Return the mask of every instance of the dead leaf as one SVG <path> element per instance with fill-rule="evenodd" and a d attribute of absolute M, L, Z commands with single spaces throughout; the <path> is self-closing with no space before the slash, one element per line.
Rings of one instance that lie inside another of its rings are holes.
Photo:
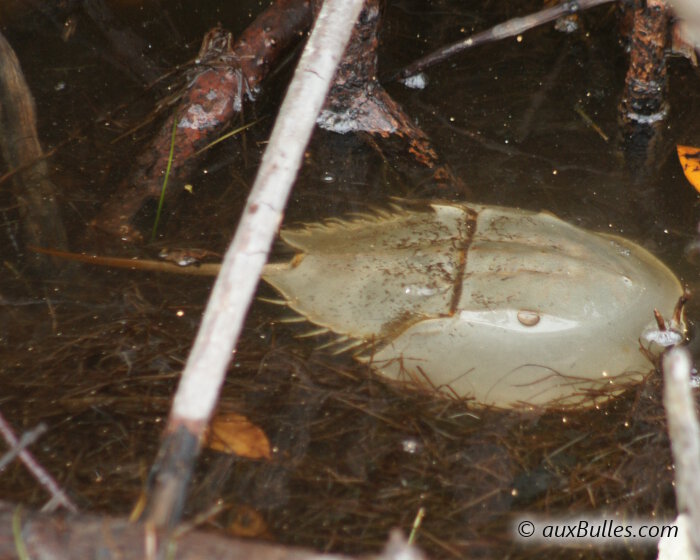
<path fill-rule="evenodd" d="M 231 521 L 227 528 L 229 534 L 239 537 L 250 538 L 272 538 L 267 525 L 262 515 L 250 506 L 242 505 L 234 507 L 231 519 Z"/>
<path fill-rule="evenodd" d="M 263 430 L 251 422 L 244 416 L 234 413 L 223 413 L 217 415 L 211 422 L 205 438 L 205 446 L 212 450 L 252 459 L 271 459 L 271 451 L 269 441 Z"/>
<path fill-rule="evenodd" d="M 700 148 L 687 146 L 677 145 L 678 156 L 685 175 L 687 179 L 696 190 L 700 193 Z"/>

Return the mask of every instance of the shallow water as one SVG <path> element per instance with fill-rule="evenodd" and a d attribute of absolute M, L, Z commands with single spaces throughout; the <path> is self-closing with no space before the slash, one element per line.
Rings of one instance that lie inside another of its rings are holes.
<path fill-rule="evenodd" d="M 314 342 L 296 340 L 299 328 L 274 322 L 283 314 L 277 306 L 255 303 L 225 388 L 224 407 L 241 411 L 265 428 L 282 456 L 272 467 L 205 454 L 189 512 L 205 509 L 217 498 L 260 511 L 274 539 L 331 550 L 366 551 L 380 546 L 390 526 L 409 530 L 420 504 L 429 510 L 418 542 L 438 558 L 480 552 L 488 555 L 521 552 L 503 532 L 513 511 L 600 511 L 603 506 L 644 516 L 672 514 L 673 500 L 657 379 L 603 409 L 576 415 L 549 414 L 534 418 L 471 411 L 460 405 L 397 392 L 374 380 L 365 368 L 313 352 Z M 549 26 L 469 52 L 428 71 L 429 87 L 419 92 L 388 83 L 387 89 L 426 130 L 438 151 L 469 187 L 471 201 L 549 211 L 584 227 L 623 235 L 645 246 L 668 264 L 691 291 L 698 291 L 698 268 L 683 256 L 700 218 L 698 196 L 685 180 L 675 155 L 675 143 L 699 145 L 697 75 L 684 59 L 671 60 L 671 112 L 657 163 L 640 178 L 627 173 L 616 149 L 616 110 L 625 70 L 625 53 L 618 41 L 614 17 L 603 6 L 582 21 L 582 31 L 566 35 Z M 0 197 L 0 231 L 5 272 L 0 278 L 1 316 L 0 409 L 18 431 L 46 421 L 50 429 L 34 451 L 84 509 L 124 513 L 136 500 L 154 453 L 171 396 L 212 282 L 79 267 L 77 277 L 32 274 L 18 239 L 18 215 L 7 189 Z M 112 61 L 108 45 L 83 17 L 69 41 L 60 40 L 63 19 L 19 10 L 1 14 L 4 33 L 16 49 L 37 102 L 40 132 L 46 150 L 73 135 L 77 137 L 49 160 L 74 248 L 124 255 L 135 251 L 109 240 L 96 247 L 84 227 L 155 129 L 151 125 L 115 141 L 143 118 L 166 89 L 146 93 Z M 317 220 L 386 204 L 390 198 L 443 197 L 420 183 L 420 175 L 405 177 L 358 139 L 317 131 L 287 211 L 286 224 Z M 194 194 L 172 210 L 155 246 L 136 251 L 152 257 L 161 246 L 196 246 L 222 252 L 230 238 L 272 123 L 269 117 L 246 134 L 245 142 L 233 141 L 210 151 L 193 179 Z M 386 75 L 435 47 L 534 9 L 536 2 L 400 1 L 389 3 L 379 69 Z M 195 57 L 204 32 L 219 21 L 237 34 L 260 9 L 257 2 L 211 2 L 170 2 L 158 16 L 157 2 L 114 8 L 146 41 L 148 54 L 166 69 Z M 3 497 L 41 505 L 45 497 L 18 465 L 0 475 Z M 289 62 L 270 82 L 249 117 L 273 115 L 291 68 Z M 579 106 L 611 139 L 606 142 L 575 110 Z M 644 557 L 648 549 L 615 552 L 621 557 Z M 697 297 L 687 308 L 691 321 L 700 311 Z"/>

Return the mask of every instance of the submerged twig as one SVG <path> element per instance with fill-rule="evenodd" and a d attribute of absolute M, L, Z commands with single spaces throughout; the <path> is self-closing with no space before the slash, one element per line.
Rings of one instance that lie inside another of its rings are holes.
<path fill-rule="evenodd" d="M 439 49 L 419 59 L 400 71 L 396 77 L 400 79 L 405 79 L 429 67 L 439 63 L 467 49 L 491 42 L 514 36 L 535 27 L 568 15 L 606 3 L 611 2 L 615 0 L 571 0 L 550 8 L 545 9 L 533 14 L 512 19 L 447 46 Z"/>
<path fill-rule="evenodd" d="M 336 68 L 350 37 L 353 26 L 362 7 L 362 0 L 326 0 L 319 14 L 282 106 L 236 234 L 226 254 L 176 394 L 165 435 L 154 470 L 155 480 L 147 517 L 159 527 L 170 527 L 179 516 L 186 488 L 205 428 L 213 412 L 231 355 L 239 336 L 276 231 L 282 219 L 283 210 L 316 120 L 329 89 Z"/>
<path fill-rule="evenodd" d="M 188 77 L 188 84 L 175 110 L 164 123 L 148 147 L 137 159 L 134 169 L 102 208 L 91 224 L 131 242 L 142 238 L 142 234 L 133 222 L 146 201 L 158 200 L 162 189 L 162 170 L 166 167 L 172 140 L 171 131 L 176 114 L 178 130 L 170 181 L 184 181 L 189 175 L 196 160 L 193 156 L 203 146 L 219 136 L 236 115 L 240 115 L 246 102 L 253 99 L 260 83 L 269 75 L 270 68 L 311 23 L 312 13 L 309 0 L 276 0 L 268 8 L 262 11 L 234 42 L 231 34 L 219 26 L 206 33 L 197 61 Z"/>
<path fill-rule="evenodd" d="M 148 539 L 150 532 L 147 526 L 121 518 L 92 515 L 68 516 L 52 516 L 22 508 L 6 502 L 0 502 L 0 557 L 39 560 L 62 558 L 139 558 L 148 558 Z M 421 551 L 407 543 L 398 530 L 392 532 L 382 551 L 370 556 L 351 556 L 337 553 L 317 552 L 308 548 L 293 547 L 264 542 L 256 542 L 251 539 L 236 539 L 203 531 L 196 530 L 180 534 L 176 542 L 177 550 L 170 558 L 189 559 L 214 558 L 218 560 L 239 560 L 245 558 L 253 558 L 257 560 L 355 560 L 371 558 L 375 560 L 425 560 L 425 555 Z"/>
<path fill-rule="evenodd" d="M 16 445 L 12 446 L 10 450 L 0 457 L 0 470 L 2 470 L 18 456 L 21 451 L 30 446 L 39 439 L 39 437 L 47 431 L 47 427 L 45 424 L 41 423 L 33 429 L 27 432 L 23 433 Z"/>
<path fill-rule="evenodd" d="M 600 126 L 595 123 L 580 104 L 575 104 L 574 110 L 584 121 L 587 125 L 593 129 L 605 142 L 609 142 L 609 136 L 604 132 Z"/>
<path fill-rule="evenodd" d="M 219 272 L 221 267 L 220 263 L 200 263 L 189 266 L 182 266 L 165 260 L 135 259 L 131 258 L 91 255 L 58 250 L 50 248 L 28 245 L 27 249 L 36 253 L 45 254 L 58 258 L 76 262 L 86 263 L 99 266 L 156 272 L 164 272 L 185 275 L 208 276 L 216 276 Z"/>
<path fill-rule="evenodd" d="M 664 158 L 664 144 L 661 139 L 666 128 L 665 122 L 670 111 L 668 98 L 669 78 L 667 55 L 669 47 L 669 25 L 670 11 L 663 1 L 635 3 L 632 13 L 632 25 L 629 35 L 629 60 L 624 87 L 618 107 L 619 148 L 624 155 L 626 166 L 634 181 L 644 181 L 646 177 Z"/>
<path fill-rule="evenodd" d="M 0 150 L 8 168 L 19 170 L 13 172 L 13 182 L 14 194 L 20 205 L 23 221 L 24 236 L 26 241 L 41 245 L 50 242 L 61 249 L 67 245 L 65 232 L 57 201 L 57 190 L 50 179 L 48 166 L 38 137 L 35 104 L 16 55 L 7 40 L 0 34 Z"/>
<path fill-rule="evenodd" d="M 37 480 L 52 496 L 51 500 L 48 504 L 57 504 L 61 505 L 73 513 L 77 512 L 77 508 L 59 486 L 53 477 L 40 465 L 29 451 L 25 449 L 20 449 L 18 455 L 20 459 Z M 20 444 L 12 429 L 0 412 L 0 434 L 12 449 L 17 448 Z"/>

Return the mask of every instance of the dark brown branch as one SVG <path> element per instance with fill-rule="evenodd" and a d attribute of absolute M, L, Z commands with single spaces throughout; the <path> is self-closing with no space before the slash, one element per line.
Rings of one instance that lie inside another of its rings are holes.
<path fill-rule="evenodd" d="M 444 189 L 449 188 L 463 194 L 466 188 L 461 181 L 440 158 L 426 134 L 380 84 L 377 77 L 378 60 L 377 53 L 381 8 L 381 0 L 365 0 L 362 12 L 335 77 L 333 86 L 318 121 L 320 127 L 339 133 L 360 132 L 372 136 L 370 144 L 383 154 L 393 150 L 407 157 L 391 158 L 400 161 L 416 162 L 430 173 L 431 186 L 436 187 L 444 194 Z"/>
<path fill-rule="evenodd" d="M 654 164 L 659 154 L 658 150 L 664 148 L 660 142 L 664 123 L 669 111 L 667 100 L 668 88 L 668 75 L 666 59 L 666 49 L 668 45 L 668 29 L 669 11 L 663 2 L 657 0 L 638 3 L 633 12 L 633 26 L 630 38 L 630 59 L 621 103 L 619 109 L 622 146 L 628 168 L 636 177 L 643 178 Z"/>
<path fill-rule="evenodd" d="M 196 68 L 179 105 L 162 126 L 155 138 L 137 161 L 136 167 L 129 178 L 105 205 L 92 225 L 128 240 L 140 239 L 140 234 L 131 222 L 145 202 L 159 198 L 170 152 L 174 121 L 177 120 L 173 164 L 169 181 L 170 185 L 180 183 L 191 172 L 197 151 L 215 138 L 241 111 L 246 100 L 252 99 L 257 88 L 286 49 L 300 37 L 299 31 L 307 28 L 311 22 L 311 9 L 308 0 L 278 0 L 260 14 L 233 44 L 231 34 L 220 28 L 213 29 L 204 40 Z"/>

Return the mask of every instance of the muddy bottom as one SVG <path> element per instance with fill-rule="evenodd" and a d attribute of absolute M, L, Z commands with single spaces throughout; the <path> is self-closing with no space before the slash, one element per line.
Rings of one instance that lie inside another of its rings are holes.
<path fill-rule="evenodd" d="M 330 551 L 361 553 L 379 550 L 393 527 L 409 533 L 420 511 L 424 514 L 415 541 L 434 558 L 539 556 L 543 550 L 513 540 L 512 521 L 531 513 L 559 518 L 574 515 L 671 519 L 675 514 L 671 459 L 657 373 L 605 405 L 583 411 L 520 413 L 491 410 L 388 384 L 348 356 L 327 356 L 313 339 L 297 339 L 310 326 L 279 322 L 293 312 L 256 300 L 225 384 L 220 410 L 239 412 L 263 429 L 273 445 L 272 461 L 254 461 L 205 450 L 193 485 L 186 515 L 193 516 L 220 504 L 224 510 L 203 523 L 203 528 Z M 654 164 L 642 174 L 627 171 L 616 148 L 616 110 L 627 63 L 613 12 L 603 5 L 581 21 L 579 31 L 565 35 L 549 26 L 467 53 L 428 72 L 429 87 L 416 92 L 391 83 L 386 88 L 424 128 L 443 157 L 469 187 L 469 201 L 550 211 L 577 225 L 630 237 L 662 259 L 691 291 L 698 291 L 698 269 L 683 254 L 700 218 L 697 195 L 685 181 L 675 156 L 675 143 L 700 145 L 700 133 L 689 125 L 699 118 L 698 76 L 684 59 L 671 60 L 671 115 Z M 83 510 L 127 515 L 142 492 L 177 382 L 213 281 L 68 265 L 59 271 L 37 271 L 20 243 L 18 206 L 6 189 L 0 196 L 0 230 L 3 273 L 0 277 L 0 410 L 18 433 L 45 422 L 49 431 L 30 449 Z M 133 131 L 166 92 L 158 88 L 146 91 L 104 56 L 111 51 L 82 19 L 73 38 L 63 41 L 50 10 L 40 16 L 20 10 L 3 15 L 3 31 L 17 52 L 36 100 L 45 150 L 74 135 L 50 160 L 53 181 L 59 186 L 72 248 L 110 255 L 152 257 L 163 247 L 201 247 L 221 253 L 232 235 L 292 66 L 285 66 L 261 93 L 249 118 L 267 117 L 239 138 L 209 151 L 178 205 L 171 207 L 154 243 L 136 248 L 91 234 L 86 225 L 153 133 L 158 122 Z M 383 158 L 360 139 L 316 131 L 285 218 L 287 226 L 385 206 L 399 198 L 457 198 L 457 194 L 430 191 L 419 174 L 399 174 L 391 157 Z M 388 3 L 379 68 L 387 74 L 437 46 L 538 8 L 539 2 L 491 3 L 405 0 Z M 125 23 L 147 38 L 153 58 L 168 69 L 195 56 L 203 33 L 219 21 L 238 34 L 260 9 L 257 3 L 181 2 L 114 7 Z M 2 498 L 41 507 L 48 496 L 17 462 L 0 472 Z M 626 543 L 617 548 L 548 548 L 546 554 L 562 558 L 652 558 L 656 548 Z M 606 140 L 580 116 L 582 111 L 610 138 Z M 700 307 L 697 297 L 687 308 L 691 323 Z M 278 297 L 269 287 L 261 286 L 259 296 Z"/>

